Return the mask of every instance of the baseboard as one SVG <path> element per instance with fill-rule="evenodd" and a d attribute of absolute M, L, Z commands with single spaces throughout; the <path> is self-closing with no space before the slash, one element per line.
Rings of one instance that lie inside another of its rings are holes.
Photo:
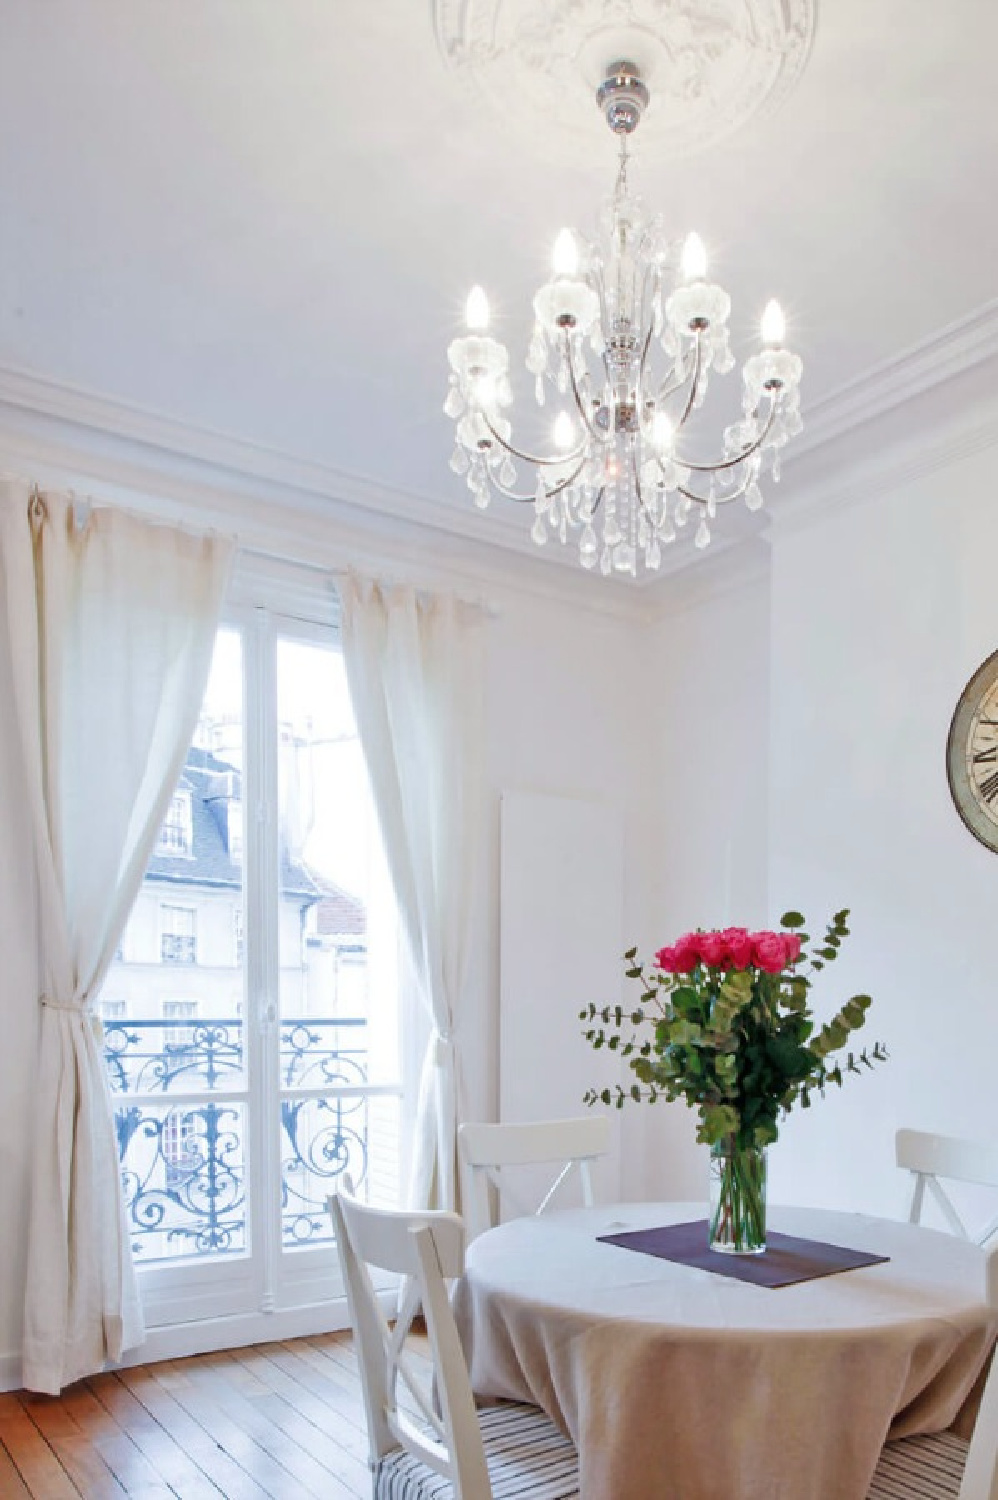
<path fill-rule="evenodd" d="M 188 1323 L 167 1324 L 150 1329 L 143 1344 L 126 1352 L 119 1364 L 107 1368 L 129 1367 L 266 1342 L 280 1341 L 317 1334 L 340 1331 L 349 1327 L 349 1316 L 345 1297 L 317 1304 L 281 1310 L 268 1314 L 256 1312 Z M 22 1385 L 22 1364 L 20 1354 L 0 1355 L 0 1391 L 19 1390 Z"/>

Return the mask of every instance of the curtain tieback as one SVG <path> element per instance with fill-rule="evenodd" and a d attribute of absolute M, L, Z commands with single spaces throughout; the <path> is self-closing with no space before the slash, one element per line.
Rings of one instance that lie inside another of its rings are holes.
<path fill-rule="evenodd" d="M 85 1017 L 88 1013 L 83 1005 L 70 1002 L 57 1002 L 47 995 L 43 994 L 39 996 L 40 1004 L 46 1008 L 57 1011 L 75 1014 Z"/>
<path fill-rule="evenodd" d="M 452 1033 L 448 1032 L 438 1032 L 435 1037 L 434 1061 L 436 1066 L 444 1066 L 453 1050 L 454 1045 Z"/>

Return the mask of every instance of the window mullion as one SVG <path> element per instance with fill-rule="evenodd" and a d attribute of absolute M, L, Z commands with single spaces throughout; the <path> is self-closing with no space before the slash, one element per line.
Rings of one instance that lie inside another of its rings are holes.
<path fill-rule="evenodd" d="M 246 823 L 247 857 L 244 864 L 246 912 L 245 944 L 250 1080 L 255 1107 L 251 1109 L 250 1193 L 252 1246 L 258 1268 L 259 1304 L 262 1311 L 272 1311 L 279 1250 L 279 1205 L 267 1185 L 280 1181 L 276 1037 L 278 978 L 277 902 L 278 880 L 275 647 L 273 624 L 269 612 L 262 607 L 252 610 L 246 636 Z"/>

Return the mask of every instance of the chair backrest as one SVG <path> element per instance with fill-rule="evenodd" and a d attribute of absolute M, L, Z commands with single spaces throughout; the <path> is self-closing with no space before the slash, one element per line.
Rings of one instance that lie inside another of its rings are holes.
<path fill-rule="evenodd" d="M 440 1211 L 410 1212 L 377 1209 L 358 1202 L 349 1179 L 328 1201 L 355 1335 L 367 1418 L 372 1467 L 401 1446 L 451 1483 L 455 1500 L 492 1500 L 492 1491 L 469 1376 L 448 1295 L 447 1280 L 462 1274 L 464 1259 L 464 1225 L 457 1215 Z M 367 1267 L 375 1267 L 406 1279 L 402 1304 L 394 1325 L 387 1322 Z M 414 1315 L 421 1307 L 431 1347 L 433 1384 L 427 1383 L 407 1343 Z"/>
<path fill-rule="evenodd" d="M 586 1117 L 518 1124 L 465 1123 L 459 1128 L 458 1137 L 461 1154 L 470 1171 L 468 1225 L 475 1236 L 494 1224 L 490 1204 L 490 1184 L 502 1192 L 504 1209 L 512 1206 L 517 1215 L 542 1214 L 571 1175 L 577 1171 L 581 1180 L 583 1201 L 588 1208 L 594 1204 L 591 1162 L 609 1150 L 610 1122 L 606 1116 L 592 1115 Z M 529 1206 L 518 1194 L 507 1169 L 556 1163 L 561 1168 L 537 1205 Z"/>
<path fill-rule="evenodd" d="M 909 1214 L 910 1223 L 920 1222 L 926 1189 L 934 1199 L 953 1233 L 983 1245 L 998 1229 L 998 1213 L 979 1231 L 972 1236 L 938 1178 L 998 1187 L 998 1146 L 926 1132 L 900 1128 L 896 1135 L 896 1159 L 899 1167 L 908 1169 L 913 1175 Z"/>
<path fill-rule="evenodd" d="M 993 1353 L 968 1451 L 958 1500 L 998 1500 L 998 1353 Z M 987 1263 L 988 1302 L 998 1312 L 998 1244 L 988 1250 Z"/>

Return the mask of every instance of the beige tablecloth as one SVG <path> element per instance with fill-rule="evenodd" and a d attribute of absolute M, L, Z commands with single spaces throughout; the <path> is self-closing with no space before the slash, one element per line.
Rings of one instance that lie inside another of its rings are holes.
<path fill-rule="evenodd" d="M 702 1204 L 649 1204 L 555 1214 L 513 1221 L 479 1238 L 468 1249 L 466 1275 L 455 1287 L 455 1307 L 476 1393 L 536 1402 L 571 1436 L 579 1451 L 582 1500 L 863 1500 L 885 1438 L 944 1429 L 955 1421 L 995 1341 L 998 1315 L 985 1305 L 984 1252 L 949 1235 L 863 1216 L 814 1210 L 770 1210 L 770 1226 L 788 1233 L 890 1255 L 891 1261 L 776 1290 L 758 1287 L 598 1242 L 597 1235 L 704 1217 Z"/>

